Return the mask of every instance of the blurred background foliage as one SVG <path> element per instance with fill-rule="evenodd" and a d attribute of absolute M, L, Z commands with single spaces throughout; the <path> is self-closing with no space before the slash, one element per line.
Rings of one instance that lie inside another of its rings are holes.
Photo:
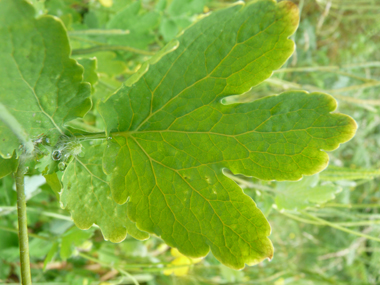
<path fill-rule="evenodd" d="M 190 259 L 165 245 L 158 237 L 141 242 L 130 238 L 118 244 L 106 243 L 96 226 L 84 232 L 76 228 L 68 214 L 60 208 L 58 197 L 59 189 L 52 189 L 42 176 L 30 169 L 27 175 L 28 218 L 33 278 L 34 284 L 150 284 L 275 284 L 380 284 L 380 193 L 379 189 L 380 163 L 380 0 L 292 0 L 300 7 L 301 19 L 299 30 L 292 36 L 297 46 L 296 51 L 283 68 L 275 72 L 271 78 L 238 98 L 230 97 L 229 102 L 246 102 L 290 89 L 325 92 L 333 95 L 339 103 L 338 111 L 352 116 L 359 125 L 357 136 L 330 154 L 330 165 L 325 171 L 297 182 L 266 182 L 225 172 L 253 198 L 273 226 L 271 238 L 276 251 L 273 260 L 237 272 L 220 264 L 211 254 L 203 259 Z M 30 0 L 39 15 L 49 14 L 60 18 L 67 29 L 73 56 L 85 68 L 84 79 L 92 84 L 94 104 L 112 94 L 123 82 L 149 68 L 147 61 L 185 29 L 205 13 L 230 5 L 233 1 L 211 0 Z M 0 180 L 0 283 L 18 284 L 19 276 L 16 200 L 13 177 L 7 176 Z M 92 132 L 103 130 L 102 122 L 94 108 L 85 118 L 71 123 L 70 129 Z"/>

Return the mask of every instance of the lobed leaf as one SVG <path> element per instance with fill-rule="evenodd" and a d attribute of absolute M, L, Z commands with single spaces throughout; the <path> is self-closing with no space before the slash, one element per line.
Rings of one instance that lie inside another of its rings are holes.
<path fill-rule="evenodd" d="M 252 200 L 231 180 L 222 173 L 224 167 L 234 172 L 269 180 L 298 180 L 304 175 L 311 175 L 325 168 L 328 162 L 328 155 L 320 149 L 330 151 L 351 138 L 356 130 L 356 123 L 347 116 L 329 113 L 336 109 L 336 102 L 331 96 L 321 93 L 289 92 L 244 104 L 223 105 L 224 96 L 244 93 L 270 76 L 274 70 L 280 67 L 293 52 L 294 44 L 288 38 L 296 29 L 298 22 L 298 13 L 294 4 L 285 1 L 278 4 L 265 0 L 246 5 L 239 3 L 227 9 L 216 12 L 196 23 L 178 38 L 179 47 L 153 66 L 133 86 L 125 86 L 98 107 L 107 127 L 107 132 L 113 139 L 108 141 L 103 158 L 103 169 L 109 177 L 112 194 L 116 202 L 120 204 L 127 202 L 129 218 L 134 221 L 139 229 L 161 236 L 169 245 L 178 248 L 181 253 L 193 257 L 205 256 L 210 249 L 216 258 L 226 265 L 238 269 L 243 268 L 245 263 L 251 265 L 273 256 L 273 248 L 269 239 L 270 227 L 264 216 Z"/>
<path fill-rule="evenodd" d="M 54 144 L 54 138 L 64 133 L 64 125 L 69 121 L 82 116 L 91 108 L 90 87 L 89 83 L 82 83 L 83 68 L 74 60 L 69 58 L 70 48 L 65 29 L 60 20 L 51 16 L 42 16 L 36 19 L 34 15 L 34 9 L 28 2 L 19 0 L 2 0 L 0 4 L 0 101 L 17 120 L 32 140 L 43 134 L 50 136 Z M 20 144 L 18 138 L 4 123 L 0 121 L 0 155 L 7 158 Z"/>
<path fill-rule="evenodd" d="M 104 171 L 111 176 L 110 184 L 114 199 L 121 204 L 126 202 L 129 196 L 128 216 L 137 223 L 138 228 L 160 236 L 170 245 L 176 247 L 186 255 L 194 257 L 205 256 L 211 248 L 215 256 L 225 264 L 235 268 L 242 268 L 244 263 L 255 264 L 273 255 L 273 248 L 269 239 L 270 229 L 268 222 L 252 200 L 232 181 L 223 175 L 222 170 L 232 160 L 238 158 L 244 147 L 239 145 L 233 137 L 209 133 L 213 126 L 221 119 L 223 111 L 230 112 L 236 108 L 220 104 L 220 99 L 227 95 L 243 93 L 270 76 L 273 70 L 281 66 L 294 50 L 294 43 L 286 38 L 293 33 L 298 23 L 295 6 L 287 2 L 277 5 L 271 1 L 261 1 L 245 7 L 240 3 L 227 9 L 212 14 L 190 27 L 179 39 L 179 47 L 150 68 L 134 86 L 123 88 L 98 107 L 109 132 L 116 131 L 120 134 L 109 141 L 103 159 Z"/>

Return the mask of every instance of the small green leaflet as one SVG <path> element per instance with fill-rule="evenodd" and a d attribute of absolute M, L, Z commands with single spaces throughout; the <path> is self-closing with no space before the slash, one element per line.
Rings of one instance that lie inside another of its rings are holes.
<path fill-rule="evenodd" d="M 295 30 L 298 24 L 297 8 L 290 2 L 257 1 L 248 5 L 241 3 L 214 13 L 196 23 L 178 38 L 179 47 L 150 68 L 134 85 L 124 87 L 98 107 L 107 127 L 107 134 L 114 139 L 108 141 L 103 158 L 103 169 L 109 175 L 111 191 L 116 202 L 122 204 L 127 202 L 129 218 L 134 221 L 139 229 L 161 236 L 169 245 L 178 248 L 183 254 L 193 257 L 205 256 L 210 249 L 216 258 L 228 266 L 238 269 L 243 268 L 245 263 L 251 265 L 273 256 L 273 248 L 269 239 L 270 227 L 264 216 L 252 200 L 232 181 L 222 174 L 223 167 L 233 172 L 268 180 L 298 180 L 304 175 L 311 175 L 324 169 L 328 162 L 328 155 L 320 149 L 328 151 L 335 149 L 354 135 L 357 126 L 349 116 L 329 113 L 336 109 L 336 101 L 327 94 L 294 91 L 244 104 L 223 105 L 223 98 L 230 95 L 242 94 L 267 78 L 286 61 L 293 51 L 295 45 L 288 38 Z"/>
<path fill-rule="evenodd" d="M 82 82 L 83 68 L 74 60 L 69 58 L 70 48 L 65 28 L 57 18 L 50 16 L 42 16 L 37 19 L 34 18 L 35 12 L 29 3 L 19 0 L 1 0 L 0 7 L 0 101 L 18 122 L 29 136 L 29 139 L 35 139 L 42 134 L 49 136 L 53 145 L 58 137 L 64 133 L 64 125 L 71 120 L 84 116 L 91 107 L 90 90 L 90 85 Z M 9 158 L 14 149 L 18 149 L 20 143 L 18 137 L 0 120 L 0 156 Z"/>
<path fill-rule="evenodd" d="M 279 193 L 276 197 L 275 201 L 277 206 L 280 210 L 284 209 L 291 210 L 301 210 L 311 206 L 319 205 L 324 203 L 335 198 L 335 194 L 339 193 L 341 190 L 341 188 L 331 183 L 326 184 L 322 185 L 317 185 L 319 180 L 319 176 L 320 175 L 316 174 L 312 176 L 308 176 L 304 177 L 301 181 L 293 182 L 277 182 L 276 189 Z"/>

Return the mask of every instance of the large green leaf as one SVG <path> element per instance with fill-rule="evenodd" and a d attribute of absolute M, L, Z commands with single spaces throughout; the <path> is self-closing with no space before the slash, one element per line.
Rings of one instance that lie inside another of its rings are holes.
<path fill-rule="evenodd" d="M 244 263 L 254 264 L 272 256 L 273 252 L 272 244 L 267 237 L 270 233 L 270 226 L 253 201 L 232 181 L 222 174 L 223 167 L 234 172 L 269 180 L 299 180 L 304 174 L 311 175 L 327 167 L 328 155 L 320 149 L 333 150 L 353 136 L 356 128 L 355 122 L 347 116 L 329 113 L 336 109 L 336 102 L 331 96 L 319 93 L 310 94 L 300 91 L 288 92 L 246 104 L 223 105 L 224 96 L 244 93 L 270 76 L 273 70 L 279 68 L 293 52 L 294 44 L 288 38 L 296 29 L 298 21 L 297 8 L 289 2 L 257 1 L 249 5 L 238 4 L 227 9 L 214 13 L 195 24 L 179 37 L 179 47 L 156 64 L 133 86 L 122 88 L 99 107 L 110 137 L 103 159 L 103 168 L 110 177 L 110 184 L 114 199 L 121 204 L 128 202 L 128 215 L 140 229 L 160 236 L 170 245 L 176 247 L 186 255 L 194 257 L 204 256 L 211 249 L 214 255 L 223 263 L 234 268 L 244 268 Z"/>
<path fill-rule="evenodd" d="M 64 133 L 64 124 L 71 120 L 84 115 L 91 108 L 90 85 L 82 82 L 83 68 L 74 60 L 69 58 L 70 50 L 66 32 L 62 24 L 57 18 L 50 16 L 41 16 L 35 20 L 33 7 L 25 1 L 17 0 L 1 0 L 0 6 L 0 101 L 19 123 L 28 135 L 30 139 L 34 139 L 43 134 L 50 136 L 53 144 L 54 138 Z M 20 143 L 17 137 L 4 123 L 0 121 L 0 155 L 7 158 Z"/>
<path fill-rule="evenodd" d="M 145 239 L 150 236 L 146 233 L 141 231 L 136 228 L 134 223 L 129 220 L 127 216 L 127 204 L 121 205 L 116 204 L 112 198 L 107 178 L 102 169 L 102 159 L 105 143 L 99 142 L 86 142 L 82 144 L 85 148 L 85 153 L 83 157 L 76 157 L 68 166 L 64 173 L 62 180 L 64 187 L 61 196 L 62 206 L 70 211 L 74 221 L 77 226 L 82 229 L 88 229 L 94 224 L 99 225 L 105 238 L 113 242 L 119 242 L 125 239 L 127 233 L 138 239 Z"/>
<path fill-rule="evenodd" d="M 320 149 L 333 150 L 353 136 L 356 128 L 355 122 L 347 116 L 329 113 L 336 109 L 336 102 L 331 96 L 319 93 L 290 92 L 245 104 L 223 105 L 222 97 L 243 93 L 269 77 L 274 69 L 279 68 L 293 52 L 294 44 L 288 38 L 296 29 L 298 21 L 297 8 L 289 2 L 257 1 L 250 5 L 239 4 L 212 14 L 191 27 L 179 39 L 179 47 L 150 68 L 134 86 L 122 88 L 98 107 L 106 124 L 108 133 L 113 139 L 109 141 L 103 160 L 103 166 L 106 173 L 110 175 L 110 184 L 114 199 L 121 204 L 128 201 L 128 215 L 140 229 L 160 236 L 170 245 L 176 247 L 184 254 L 195 257 L 204 256 L 210 249 L 221 262 L 234 268 L 242 268 L 244 263 L 254 264 L 272 256 L 273 248 L 269 239 L 270 229 L 268 222 L 252 200 L 232 181 L 222 174 L 223 167 L 235 172 L 268 180 L 299 180 L 304 174 L 311 175 L 327 167 L 328 155 Z"/>

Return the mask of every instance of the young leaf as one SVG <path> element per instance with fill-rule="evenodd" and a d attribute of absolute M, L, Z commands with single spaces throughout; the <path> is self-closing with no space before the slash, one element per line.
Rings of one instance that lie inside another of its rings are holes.
<path fill-rule="evenodd" d="M 280 209 L 297 210 L 301 210 L 306 208 L 315 204 L 321 204 L 326 202 L 335 198 L 335 194 L 341 191 L 341 188 L 332 184 L 323 185 L 317 186 L 319 175 L 316 175 L 304 177 L 301 181 L 295 182 L 281 182 L 277 183 L 276 189 L 281 193 L 276 196 L 275 202 L 278 208 Z"/>
<path fill-rule="evenodd" d="M 127 218 L 127 205 L 118 205 L 112 199 L 107 178 L 102 169 L 102 156 L 105 146 L 104 142 L 90 144 L 86 142 L 82 144 L 85 148 L 85 153 L 83 157 L 76 157 L 67 167 L 62 178 L 64 188 L 61 195 L 61 201 L 64 208 L 70 210 L 74 221 L 77 226 L 82 229 L 89 229 L 94 223 L 100 226 L 105 238 L 113 242 L 119 242 L 125 239 L 127 233 L 138 239 L 146 239 L 150 236 L 145 232 L 140 231 L 136 228 L 134 223 Z"/>
<path fill-rule="evenodd" d="M 90 85 L 82 82 L 83 68 L 74 60 L 69 58 L 70 48 L 65 29 L 60 21 L 51 16 L 41 16 L 35 20 L 33 7 L 27 1 L 17 0 L 2 0 L 0 4 L 0 87 L 0 101 L 15 118 L 23 128 L 30 138 L 35 138 L 43 134 L 50 136 L 53 144 L 55 138 L 64 132 L 64 124 L 69 121 L 82 116 L 91 108 Z M 0 137 L 5 139 L 0 140 L 0 155 L 6 157 L 8 153 L 13 153 L 20 143 L 18 139 L 3 122 L 0 122 Z"/>
<path fill-rule="evenodd" d="M 239 269 L 246 263 L 251 265 L 272 257 L 273 249 L 269 238 L 270 226 L 251 198 L 245 195 L 239 187 L 222 173 L 223 168 L 262 179 L 295 180 L 322 170 L 327 165 L 328 155 L 320 150 L 332 150 L 352 137 L 356 128 L 355 122 L 347 116 L 329 113 L 336 109 L 336 102 L 331 96 L 319 93 L 288 92 L 246 104 L 223 105 L 221 101 L 224 96 L 244 93 L 270 76 L 272 71 L 280 67 L 293 52 L 294 44 L 288 38 L 298 26 L 298 16 L 296 6 L 289 2 L 257 1 L 245 6 L 241 3 L 214 13 L 196 23 L 178 38 L 179 47 L 150 68 L 135 85 L 124 87 L 99 106 L 99 110 L 106 124 L 108 134 L 115 139 L 109 140 L 103 159 L 103 170 L 110 175 L 110 186 L 115 202 L 122 204 L 128 200 L 128 216 L 142 230 L 161 236 L 170 246 L 178 248 L 181 253 L 193 257 L 205 256 L 211 248 L 215 257 L 228 266 Z"/>

